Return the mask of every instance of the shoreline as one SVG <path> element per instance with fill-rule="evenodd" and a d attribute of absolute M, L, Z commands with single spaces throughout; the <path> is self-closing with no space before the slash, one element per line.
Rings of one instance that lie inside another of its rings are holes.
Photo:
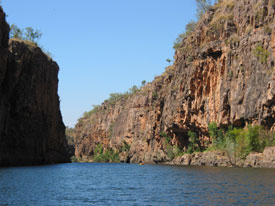
<path fill-rule="evenodd" d="M 190 154 L 185 154 L 181 156 L 177 157 L 171 161 L 165 163 L 165 164 L 172 165 L 196 166 L 200 166 L 223 167 L 230 167 L 249 168 L 247 167 L 256 168 L 271 168 L 275 169 L 275 147 L 266 147 L 262 153 L 258 153 L 254 152 L 249 154 L 245 159 L 234 158 L 234 159 L 230 158 L 225 151 L 215 151 L 201 152 Z"/>
<path fill-rule="evenodd" d="M 175 158 L 171 161 L 156 162 L 152 161 L 148 162 L 147 161 L 141 162 L 133 162 L 127 163 L 123 161 L 121 162 L 105 162 L 108 163 L 116 163 L 137 164 L 141 165 L 152 164 L 158 164 L 180 166 L 202 166 L 213 167 L 246 168 L 264 168 L 275 169 L 275 147 L 266 147 L 262 153 L 258 153 L 254 152 L 249 154 L 246 159 L 242 159 L 236 158 L 237 159 L 232 159 L 227 155 L 225 151 L 218 151 L 218 150 L 203 152 L 198 152 L 190 154 L 186 154 L 179 156 Z M 95 162 L 91 160 L 87 160 L 85 161 L 81 160 L 76 163 L 104 163 L 102 162 Z"/>

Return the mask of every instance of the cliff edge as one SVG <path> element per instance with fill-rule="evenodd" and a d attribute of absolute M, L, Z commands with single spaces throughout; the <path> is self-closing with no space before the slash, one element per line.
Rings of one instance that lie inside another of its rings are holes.
<path fill-rule="evenodd" d="M 106 150 L 118 151 L 121 161 L 130 162 L 163 162 L 171 160 L 167 146 L 166 136 L 170 136 L 169 147 L 177 146 L 185 152 L 190 142 L 188 132 L 195 131 L 199 138 L 199 143 L 202 147 L 210 142 L 208 130 L 208 124 L 215 121 L 220 128 L 227 128 L 231 125 L 242 128 L 250 124 L 258 124 L 270 131 L 275 130 L 275 69 L 274 65 L 275 45 L 275 5 L 273 0 L 224 0 L 213 6 L 207 11 L 197 24 L 195 30 L 184 38 L 175 52 L 174 64 L 166 68 L 166 71 L 152 82 L 145 85 L 140 90 L 128 95 L 122 95 L 114 101 L 105 101 L 101 106 L 94 109 L 87 115 L 81 118 L 76 126 L 76 147 L 75 156 L 89 162 L 101 146 Z"/>
<path fill-rule="evenodd" d="M 0 143 L 0 166 L 23 165 L 28 165 L 52 163 L 69 162 L 70 160 L 65 149 L 65 129 L 59 107 L 60 103 L 57 92 L 58 82 L 58 65 L 51 58 L 44 54 L 40 48 L 32 42 L 13 39 L 9 39 L 9 27 L 5 19 L 5 15 L 1 7 L 0 10 Z"/>

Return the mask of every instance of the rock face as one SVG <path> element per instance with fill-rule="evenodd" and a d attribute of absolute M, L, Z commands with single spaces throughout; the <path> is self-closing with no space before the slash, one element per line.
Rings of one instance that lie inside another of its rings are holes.
<path fill-rule="evenodd" d="M 66 147 L 66 151 L 67 150 L 70 157 L 74 156 L 75 152 L 75 148 L 74 139 L 75 133 L 74 129 L 70 128 L 66 128 L 65 132 L 66 136 L 67 143 Z"/>
<path fill-rule="evenodd" d="M 57 77 L 59 69 L 57 64 L 43 53 L 33 42 L 14 40 L 9 40 L 9 27 L 5 20 L 5 15 L 1 7 L 0 12 L 0 101 L 0 166 L 21 165 L 28 165 L 49 163 L 68 162 L 69 159 L 65 150 L 65 128 L 60 111 L 59 105 L 60 101 L 57 93 L 58 77 Z"/>
<path fill-rule="evenodd" d="M 230 160 L 230 159 L 226 154 L 225 152 L 217 151 L 210 151 L 212 152 L 207 152 L 190 154 L 186 154 L 177 158 L 173 159 L 174 160 L 168 163 L 170 164 L 181 165 L 185 165 L 204 166 L 223 166 L 225 167 L 234 166 Z"/>
<path fill-rule="evenodd" d="M 172 137 L 172 144 L 185 149 L 188 142 L 188 130 L 196 131 L 199 135 L 202 146 L 208 139 L 208 126 L 209 122 L 216 122 L 221 128 L 231 125 L 242 127 L 249 123 L 263 125 L 266 129 L 275 130 L 275 70 L 274 65 L 275 43 L 275 30 L 274 25 L 275 5 L 273 0 L 224 0 L 210 9 L 198 23 L 194 32 L 183 39 L 182 44 L 175 54 L 175 61 L 173 65 L 166 68 L 165 72 L 133 94 L 121 98 L 114 102 L 106 101 L 89 116 L 82 118 L 76 126 L 76 157 L 89 160 L 94 153 L 95 146 L 100 143 L 106 148 L 112 148 L 120 152 L 121 161 L 130 162 L 161 162 L 169 160 L 168 152 L 165 143 L 164 133 Z M 122 149 L 125 144 L 131 147 L 126 151 Z"/>
<path fill-rule="evenodd" d="M 244 166 L 251 167 L 260 167 L 271 168 L 275 168 L 275 147 L 266 147 L 263 153 L 253 153 L 248 155 L 244 163 Z"/>
<path fill-rule="evenodd" d="M 232 161 L 229 156 L 225 152 L 221 151 L 214 151 L 199 153 L 189 154 L 185 154 L 181 156 L 177 157 L 172 161 L 167 163 L 168 164 L 183 165 L 206 166 L 217 166 L 230 167 L 234 166 L 245 167 L 270 168 L 275 168 L 275 147 L 266 147 L 263 152 L 264 153 L 252 153 L 247 156 L 245 160 L 239 159 L 235 160 L 237 161 Z"/>

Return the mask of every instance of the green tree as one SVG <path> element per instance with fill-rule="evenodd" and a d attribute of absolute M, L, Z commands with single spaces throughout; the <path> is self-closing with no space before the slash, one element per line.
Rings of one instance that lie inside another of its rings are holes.
<path fill-rule="evenodd" d="M 33 42 L 37 44 L 39 39 L 41 38 L 42 34 L 39 30 L 34 30 L 34 29 L 30 27 L 26 27 L 25 29 L 20 29 L 17 25 L 13 24 L 12 24 L 10 28 L 10 37 L 13 38 L 19 39 L 26 40 Z"/>
<path fill-rule="evenodd" d="M 13 38 L 19 39 L 23 39 L 23 31 L 18 27 L 16 26 L 18 25 L 12 24 L 10 28 L 10 37 Z"/>
<path fill-rule="evenodd" d="M 166 60 L 169 64 L 170 66 L 171 60 L 172 59 L 167 58 Z"/>
<path fill-rule="evenodd" d="M 187 153 L 191 153 L 190 154 L 196 151 L 200 151 L 200 142 L 198 136 L 196 132 L 189 131 L 188 134 L 189 138 L 188 140 L 189 142 L 188 146 Z"/>
<path fill-rule="evenodd" d="M 134 94 L 139 91 L 139 89 L 135 84 L 133 87 L 128 90 L 131 92 L 129 93 Z"/>
<path fill-rule="evenodd" d="M 193 30 L 194 31 L 197 24 L 195 21 L 191 20 L 186 26 L 185 28 L 185 32 L 179 35 L 174 43 L 174 44 L 173 48 L 175 49 L 179 49 L 181 47 L 183 39 L 187 36 L 191 34 L 192 34 Z"/>
<path fill-rule="evenodd" d="M 199 20 L 205 12 L 210 8 L 212 4 L 211 0 L 196 0 L 197 8 L 197 16 Z"/>
<path fill-rule="evenodd" d="M 185 30 L 185 32 L 180 34 L 177 38 L 174 44 L 173 48 L 176 50 L 180 49 L 182 46 L 183 39 L 189 35 L 195 30 L 197 23 L 197 22 L 192 20 L 186 25 Z M 219 2 L 221 0 L 196 0 L 197 10 L 197 16 L 198 20 L 202 17 L 205 12 L 215 3 Z"/>
<path fill-rule="evenodd" d="M 120 93 L 112 93 L 108 96 L 110 96 L 108 100 L 110 104 L 114 104 L 119 100 L 122 98 L 122 94 Z"/>
<path fill-rule="evenodd" d="M 196 22 L 192 20 L 186 25 L 185 30 L 185 35 L 188 35 L 192 33 L 192 31 L 193 33 L 196 27 L 197 23 L 198 22 Z"/>
<path fill-rule="evenodd" d="M 220 0 L 196 0 L 197 8 L 197 16 L 199 20 L 205 12 L 214 4 L 220 2 Z"/>
<path fill-rule="evenodd" d="M 245 138 L 246 146 L 245 150 L 247 156 L 251 151 L 261 152 L 261 145 L 259 141 L 260 132 L 261 128 L 260 126 L 254 126 L 248 125 L 247 132 L 245 134 Z"/>
<path fill-rule="evenodd" d="M 146 80 L 143 80 L 141 83 L 142 88 L 144 85 L 145 87 L 146 81 Z"/>
<path fill-rule="evenodd" d="M 176 50 L 180 48 L 181 48 L 183 39 L 187 36 L 186 35 L 185 33 L 181 33 L 183 34 L 179 34 L 178 38 L 177 36 L 175 43 L 174 41 L 174 46 L 172 47 Z"/>
<path fill-rule="evenodd" d="M 25 30 L 24 35 L 24 39 L 27 40 L 31 41 L 35 43 L 37 43 L 37 41 L 41 38 L 42 34 L 39 30 L 34 30 L 34 29 L 30 27 L 26 27 Z"/>
<path fill-rule="evenodd" d="M 208 128 L 209 134 L 212 139 L 213 146 L 217 148 L 221 148 L 223 147 L 224 139 L 223 131 L 220 129 L 218 129 L 217 124 L 215 122 L 211 122 L 210 124 L 209 122 Z"/>
<path fill-rule="evenodd" d="M 232 165 L 236 165 L 236 159 L 239 148 L 238 149 L 239 145 L 237 143 L 239 138 L 240 140 L 241 138 L 242 129 L 237 128 L 233 128 L 233 126 L 229 126 L 229 127 L 225 135 L 225 144 L 224 148 L 226 153 L 229 158 Z"/>

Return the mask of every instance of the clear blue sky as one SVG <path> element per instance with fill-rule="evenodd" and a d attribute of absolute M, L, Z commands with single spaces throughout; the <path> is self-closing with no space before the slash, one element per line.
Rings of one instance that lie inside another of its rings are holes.
<path fill-rule="evenodd" d="M 61 100 L 61 109 L 65 125 L 72 127 L 85 111 L 91 110 L 93 104 L 99 104 L 109 97 L 109 93 L 124 92 L 134 85 L 140 85 L 142 80 L 152 81 L 156 75 L 161 74 L 167 65 L 166 58 L 173 59 L 174 51 L 172 47 L 174 41 L 180 33 L 184 32 L 186 24 L 192 19 L 196 19 L 196 9 L 195 0 L 69 0 L 1 0 L 4 10 L 8 16 L 7 21 L 11 24 L 15 23 L 18 27 L 23 28 L 30 26 L 41 31 L 43 35 L 39 42 L 44 48 L 52 53 L 60 68 L 59 77 L 59 93 Z"/>

